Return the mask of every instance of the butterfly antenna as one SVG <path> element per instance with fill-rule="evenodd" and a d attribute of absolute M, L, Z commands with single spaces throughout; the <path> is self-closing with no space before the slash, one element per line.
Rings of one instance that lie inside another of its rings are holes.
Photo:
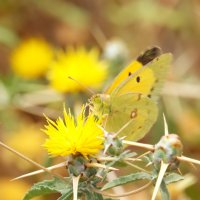
<path fill-rule="evenodd" d="M 85 85 L 79 81 L 75 79 L 70 76 L 68 76 L 69 79 L 74 81 L 75 82 L 87 91 L 92 95 L 96 94 L 95 93 L 95 92 Z"/>

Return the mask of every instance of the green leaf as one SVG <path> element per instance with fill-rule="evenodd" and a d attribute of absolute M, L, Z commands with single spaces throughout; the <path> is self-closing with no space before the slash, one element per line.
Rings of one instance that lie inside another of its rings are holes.
<path fill-rule="evenodd" d="M 137 180 L 143 179 L 152 180 L 152 176 L 150 174 L 143 172 L 136 172 L 138 173 L 134 173 L 126 176 L 122 176 L 104 185 L 105 186 L 101 189 L 104 190 L 105 190 L 118 186 L 128 183 L 133 182 Z"/>
<path fill-rule="evenodd" d="M 184 177 L 176 173 L 171 173 L 165 177 L 164 180 L 166 184 L 168 184 L 179 181 L 184 179 Z"/>
<path fill-rule="evenodd" d="M 117 199 L 115 198 L 116 199 L 110 198 L 105 198 L 102 200 L 119 200 L 121 199 Z"/>
<path fill-rule="evenodd" d="M 86 193 L 85 191 L 85 196 L 86 200 L 94 199 L 93 198 L 93 193 L 91 191 L 91 194 L 88 190 Z"/>
<path fill-rule="evenodd" d="M 160 186 L 160 193 L 161 191 L 162 200 L 170 200 L 170 196 L 168 190 L 164 181 L 163 180 Z"/>
<path fill-rule="evenodd" d="M 85 192 L 86 198 L 86 200 L 92 200 L 90 199 L 95 200 L 104 200 L 102 195 L 94 192 L 88 191 Z"/>
<path fill-rule="evenodd" d="M 49 194 L 58 192 L 62 194 L 64 194 L 69 193 L 72 188 L 69 184 L 67 180 L 69 179 L 66 179 L 66 181 L 56 178 L 55 178 L 51 180 L 47 180 L 40 182 L 39 182 L 33 185 L 30 190 L 26 193 L 23 199 L 24 200 L 28 200 L 32 199 L 32 198 L 37 196 Z"/>
<path fill-rule="evenodd" d="M 63 196 L 61 196 L 56 200 L 71 200 L 72 198 L 73 191 L 71 188 L 70 191 L 67 193 L 61 195 Z"/>

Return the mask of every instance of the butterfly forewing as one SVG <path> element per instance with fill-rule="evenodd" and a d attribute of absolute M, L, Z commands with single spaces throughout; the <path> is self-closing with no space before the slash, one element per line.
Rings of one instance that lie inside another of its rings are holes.
<path fill-rule="evenodd" d="M 119 95 L 129 93 L 127 92 L 141 93 L 156 100 L 159 94 L 166 76 L 168 69 L 172 59 L 172 55 L 169 53 L 165 54 L 163 54 L 144 66 L 135 71 L 133 71 L 131 67 L 125 69 L 129 71 L 128 73 L 126 72 L 126 74 L 127 78 L 121 81 L 115 88 L 111 93 L 111 95 Z"/>

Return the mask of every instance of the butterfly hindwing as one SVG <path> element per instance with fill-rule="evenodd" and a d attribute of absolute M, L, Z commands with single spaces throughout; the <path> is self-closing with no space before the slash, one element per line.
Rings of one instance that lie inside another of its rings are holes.
<path fill-rule="evenodd" d="M 119 135 L 120 136 L 127 136 L 126 139 L 130 139 L 134 141 L 136 141 L 140 139 L 148 132 L 152 125 L 156 120 L 158 112 L 158 110 L 155 102 L 146 97 L 143 97 L 139 94 L 131 93 L 127 93 L 129 94 L 124 94 L 111 99 L 112 104 L 110 106 L 110 113 L 106 121 L 106 127 L 105 127 L 107 131 L 116 133 L 118 131 L 126 124 L 128 123 L 128 126 L 121 131 Z"/>

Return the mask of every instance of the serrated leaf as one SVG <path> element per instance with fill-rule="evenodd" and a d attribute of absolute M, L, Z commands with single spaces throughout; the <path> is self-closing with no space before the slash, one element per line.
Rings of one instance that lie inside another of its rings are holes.
<path fill-rule="evenodd" d="M 68 193 L 71 188 L 71 187 L 68 183 L 66 179 L 66 181 L 56 178 L 55 178 L 51 180 L 47 180 L 40 182 L 39 182 L 33 185 L 30 190 L 26 193 L 23 199 L 24 200 L 29 200 L 36 196 L 45 195 L 58 192 L 62 194 L 64 194 Z"/>
<path fill-rule="evenodd" d="M 94 192 L 94 200 L 103 200 L 103 196 L 100 194 Z"/>
<path fill-rule="evenodd" d="M 131 175 L 122 176 L 104 185 L 105 186 L 101 189 L 104 190 L 105 190 L 118 186 L 129 183 L 134 182 L 134 181 L 143 179 L 152 180 L 152 176 L 150 174 L 143 172 L 136 172 L 138 173 L 129 174 Z"/>
<path fill-rule="evenodd" d="M 184 179 L 184 177 L 179 174 L 175 173 L 171 173 L 165 177 L 164 180 L 166 184 L 168 184 L 179 181 Z"/>
<path fill-rule="evenodd" d="M 27 200 L 32 199 L 32 198 L 37 196 L 44 195 L 48 194 L 55 193 L 57 192 L 55 188 L 52 188 L 52 181 L 45 181 L 41 182 L 34 184 L 31 188 L 25 195 L 23 199 L 23 200 Z"/>
<path fill-rule="evenodd" d="M 163 180 L 160 186 L 160 189 L 162 200 L 170 200 L 170 196 L 168 190 L 164 181 Z"/>
<path fill-rule="evenodd" d="M 61 196 L 56 200 L 71 200 L 72 198 L 73 191 L 71 188 L 71 191 L 70 189 L 68 193 L 62 194 L 62 196 Z"/>
<path fill-rule="evenodd" d="M 85 194 L 86 200 L 92 200 L 90 199 L 95 200 L 104 200 L 102 195 L 94 192 L 88 191 L 86 191 Z"/>

